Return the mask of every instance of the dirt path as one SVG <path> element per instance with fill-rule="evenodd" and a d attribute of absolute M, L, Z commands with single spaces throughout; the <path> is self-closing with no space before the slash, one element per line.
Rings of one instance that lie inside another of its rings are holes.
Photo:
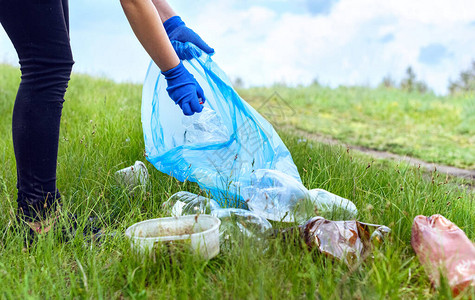
<path fill-rule="evenodd" d="M 307 139 L 331 145 L 343 145 L 353 150 L 364 153 L 379 159 L 390 159 L 398 161 L 404 161 L 414 166 L 420 166 L 430 171 L 434 171 L 435 167 L 440 173 L 447 174 L 450 176 L 459 177 L 475 181 L 475 170 L 468 170 L 450 166 L 435 164 L 437 163 L 430 163 L 416 158 L 394 154 L 389 152 L 375 150 L 359 146 L 348 145 L 338 140 L 321 135 L 317 133 L 311 133 L 288 126 L 280 128 L 283 130 Z"/>

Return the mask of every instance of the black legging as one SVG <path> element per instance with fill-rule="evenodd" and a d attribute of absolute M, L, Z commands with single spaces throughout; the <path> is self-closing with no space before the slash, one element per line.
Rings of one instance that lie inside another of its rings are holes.
<path fill-rule="evenodd" d="M 18 208 L 28 221 L 44 218 L 49 208 L 54 208 L 60 197 L 56 187 L 56 173 L 60 120 L 64 97 L 74 62 L 72 56 L 69 38 L 68 0 L 0 0 L 0 22 L 10 38 L 18 54 L 22 75 L 13 111 L 12 132 L 17 168 Z"/>

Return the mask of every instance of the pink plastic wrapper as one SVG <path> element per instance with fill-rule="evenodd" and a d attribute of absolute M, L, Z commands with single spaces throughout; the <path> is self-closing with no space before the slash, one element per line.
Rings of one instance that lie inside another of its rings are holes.
<path fill-rule="evenodd" d="M 441 271 L 447 279 L 454 295 L 458 294 L 464 289 L 470 286 L 475 287 L 475 245 L 468 238 L 462 230 L 449 220 L 437 214 L 430 217 L 422 216 L 416 216 L 413 222 L 411 243 L 414 250 L 419 258 L 432 282 L 435 286 L 439 286 Z"/>
<path fill-rule="evenodd" d="M 300 231 L 308 247 L 313 248 L 317 247 L 321 253 L 328 255 L 344 262 L 349 265 L 359 261 L 367 256 L 372 248 L 373 244 L 382 242 L 384 238 L 391 230 L 387 227 L 382 225 L 368 224 L 353 220 L 351 221 L 333 221 L 327 220 L 322 217 L 314 217 L 300 227 Z"/>

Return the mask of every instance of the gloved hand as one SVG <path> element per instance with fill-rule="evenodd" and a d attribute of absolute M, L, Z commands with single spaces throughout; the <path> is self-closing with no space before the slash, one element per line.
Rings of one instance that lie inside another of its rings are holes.
<path fill-rule="evenodd" d="M 189 42 L 195 45 L 199 48 L 206 53 L 211 55 L 214 54 L 214 49 L 208 46 L 201 38 L 201 37 L 192 30 L 186 26 L 179 16 L 174 16 L 165 21 L 163 24 L 169 38 L 176 50 L 177 50 L 173 41 L 177 41 L 183 43 Z M 176 51 L 180 59 L 189 59 L 194 58 L 185 51 Z"/>
<path fill-rule="evenodd" d="M 162 73 L 167 81 L 167 91 L 170 97 L 175 103 L 179 105 L 185 115 L 192 115 L 196 112 L 198 113 L 202 111 L 203 107 L 201 104 L 205 102 L 204 92 L 194 77 L 184 66 L 181 61 L 176 67 Z"/>

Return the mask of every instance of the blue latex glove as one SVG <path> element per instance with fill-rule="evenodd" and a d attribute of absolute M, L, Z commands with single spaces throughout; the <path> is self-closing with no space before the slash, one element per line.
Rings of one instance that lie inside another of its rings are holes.
<path fill-rule="evenodd" d="M 167 81 L 167 91 L 171 99 L 178 105 L 179 105 L 185 115 L 192 115 L 196 112 L 198 113 L 202 111 L 203 107 L 202 105 L 205 101 L 204 92 L 194 77 L 184 66 L 180 60 L 179 65 L 169 70 L 162 73 Z"/>
<path fill-rule="evenodd" d="M 192 30 L 186 26 L 179 16 L 174 16 L 165 21 L 163 24 L 169 38 L 176 50 L 177 50 L 174 41 L 184 43 L 189 42 L 195 45 L 199 48 L 206 53 L 210 55 L 214 54 L 214 49 L 208 46 L 201 38 L 201 37 Z M 185 59 L 187 60 L 193 58 L 192 55 L 188 54 L 186 51 L 176 51 L 180 59 Z"/>

